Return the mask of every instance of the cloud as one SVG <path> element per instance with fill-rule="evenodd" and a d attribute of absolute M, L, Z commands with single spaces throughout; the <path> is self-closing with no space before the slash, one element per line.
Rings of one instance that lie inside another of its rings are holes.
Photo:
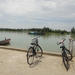
<path fill-rule="evenodd" d="M 33 15 L 34 13 L 34 17 L 36 15 L 39 16 L 37 15 L 41 16 L 42 14 L 42 16 L 46 15 L 46 16 L 61 17 L 75 17 L 75 10 L 74 9 L 75 5 L 75 1 L 73 0 L 0 0 L 0 10 L 5 13 L 7 14 L 14 15 L 22 15 L 20 16 L 30 14 L 31 15 L 32 14 Z"/>
<path fill-rule="evenodd" d="M 8 14 L 15 15 L 23 15 L 34 11 L 35 9 L 35 0 L 7 0 L 0 2 L 0 7 L 3 12 Z"/>
<path fill-rule="evenodd" d="M 75 8 L 75 1 L 73 0 L 46 0 L 48 1 L 44 0 L 39 1 L 41 2 L 40 5 L 40 6 L 42 10 L 42 12 L 44 12 L 47 16 L 51 17 L 49 16 L 56 17 L 67 17 L 65 18 L 70 17 L 75 17 L 74 13 L 75 14 L 74 6 Z"/>
<path fill-rule="evenodd" d="M 75 23 L 75 0 L 0 0 L 0 24 L 12 24 L 10 25 L 15 24 L 30 24 L 28 23 L 33 24 L 43 24 L 48 23 L 46 24 L 53 23 L 67 23 L 72 24 L 70 23 Z"/>

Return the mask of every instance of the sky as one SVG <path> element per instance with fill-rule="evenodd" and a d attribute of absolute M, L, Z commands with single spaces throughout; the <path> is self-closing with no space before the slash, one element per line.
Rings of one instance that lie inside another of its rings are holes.
<path fill-rule="evenodd" d="M 59 29 L 57 28 L 64 29 L 68 29 L 66 30 L 70 29 L 69 30 L 73 27 L 75 27 L 75 0 L 0 0 L 0 28 L 34 28 L 39 27 L 37 28 L 43 27 L 47 27 L 54 28 Z"/>

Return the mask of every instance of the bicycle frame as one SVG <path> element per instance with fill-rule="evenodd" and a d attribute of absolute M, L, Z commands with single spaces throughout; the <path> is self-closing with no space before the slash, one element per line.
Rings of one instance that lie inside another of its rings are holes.
<path fill-rule="evenodd" d="M 38 37 L 34 38 L 32 40 L 36 40 L 35 42 L 31 43 L 31 46 L 29 46 L 33 48 L 33 55 L 36 55 L 36 47 L 40 45 L 38 44 Z M 36 42 L 36 43 L 35 42 Z"/>

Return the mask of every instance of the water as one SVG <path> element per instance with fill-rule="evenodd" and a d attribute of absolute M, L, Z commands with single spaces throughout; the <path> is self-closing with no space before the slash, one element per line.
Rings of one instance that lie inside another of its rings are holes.
<path fill-rule="evenodd" d="M 22 48 L 26 50 L 28 50 L 29 47 L 32 40 L 32 38 L 37 37 L 33 35 L 30 35 L 26 32 L 8 32 L 2 31 L 4 32 L 0 32 L 0 40 L 4 40 L 6 36 L 6 38 L 11 38 L 11 41 L 9 46 L 8 44 L 9 47 L 18 48 Z M 68 42 L 69 44 L 68 38 L 69 40 L 70 35 L 65 34 L 67 35 L 56 34 L 52 33 L 50 34 L 44 35 L 39 37 L 39 44 L 43 49 L 44 51 L 55 52 L 61 52 L 60 46 L 56 44 L 58 42 L 56 41 L 60 41 L 62 38 L 66 38 L 65 44 L 68 49 Z M 75 35 L 73 35 L 72 36 L 75 40 Z M 74 54 L 75 56 L 75 52 L 74 50 Z M 75 47 L 75 42 L 74 45 Z"/>

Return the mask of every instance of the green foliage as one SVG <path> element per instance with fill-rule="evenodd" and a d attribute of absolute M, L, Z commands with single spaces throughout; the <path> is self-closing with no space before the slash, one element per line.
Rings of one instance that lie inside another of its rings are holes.
<path fill-rule="evenodd" d="M 42 32 L 50 32 L 50 29 L 48 27 L 44 27 L 42 30 Z"/>
<path fill-rule="evenodd" d="M 38 28 L 26 29 L 14 29 L 4 28 L 0 28 L 0 31 L 11 31 L 16 32 L 14 31 L 19 32 L 30 31 L 34 31 L 42 33 L 61 33 L 59 34 L 70 33 L 65 30 L 53 30 L 47 27 L 43 27 L 45 28 Z M 75 33 L 75 29 L 74 28 L 70 31 L 73 33 Z"/>
<path fill-rule="evenodd" d="M 75 28 L 74 27 L 71 29 L 71 33 L 75 34 L 73 33 L 75 33 Z"/>
<path fill-rule="evenodd" d="M 11 31 L 15 32 L 13 31 L 20 32 L 26 31 L 26 29 L 16 29 L 4 28 L 0 28 L 0 31 Z"/>

